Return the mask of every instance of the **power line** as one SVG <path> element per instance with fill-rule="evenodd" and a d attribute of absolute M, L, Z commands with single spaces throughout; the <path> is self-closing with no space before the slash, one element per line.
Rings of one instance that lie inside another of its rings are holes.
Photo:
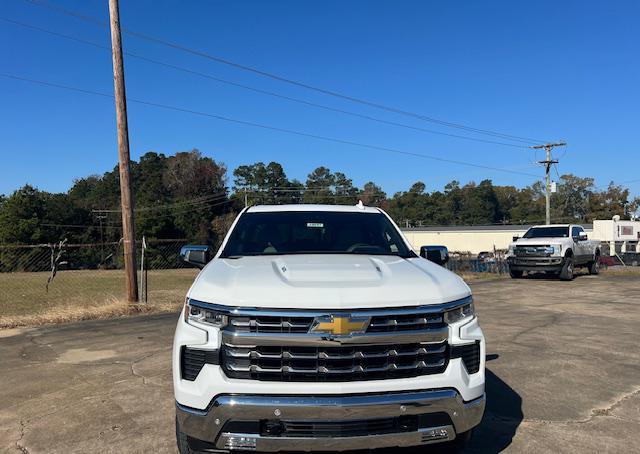
<path fill-rule="evenodd" d="M 392 121 L 329 106 L 289 96 L 224 79 L 205 73 L 129 52 L 122 52 L 127 56 L 156 65 L 172 69 L 218 82 L 257 93 L 324 110 L 347 115 L 379 123 L 426 133 L 440 135 L 460 139 L 516 148 L 529 148 L 525 145 L 521 145 L 443 132 L 414 126 Z M 110 51 L 109 47 L 87 40 L 11 19 L 4 17 L 0 17 L 0 20 L 26 28 L 38 31 L 98 48 Z"/>
<path fill-rule="evenodd" d="M 167 212 L 156 215 L 157 218 L 162 218 L 171 217 L 180 214 L 186 213 L 193 210 L 194 207 L 183 207 L 183 208 L 171 211 L 172 212 Z M 227 204 L 232 204 L 234 200 L 228 199 L 216 202 L 210 202 L 196 207 L 198 209 L 212 208 L 220 206 Z"/>
<path fill-rule="evenodd" d="M 529 144 L 546 142 L 543 140 L 502 133 L 486 129 L 476 128 L 461 124 L 447 121 L 371 101 L 353 96 L 340 93 L 298 81 L 242 64 L 198 50 L 129 29 L 122 28 L 123 32 L 131 36 L 178 50 L 203 58 L 278 81 L 320 93 L 326 95 L 397 114 L 448 127 Z M 103 21 L 92 16 L 84 15 L 68 9 L 40 0 L 24 0 L 31 4 L 49 9 L 94 24 L 102 26 L 106 25 Z"/>
<path fill-rule="evenodd" d="M 207 203 L 227 196 L 226 191 L 225 192 L 221 192 L 211 195 L 198 197 L 187 201 L 183 201 L 170 204 L 160 205 L 156 206 L 142 207 L 134 209 L 135 212 L 142 212 L 156 210 L 171 209 L 176 207 L 191 206 L 203 205 Z M 93 209 L 92 212 L 97 213 L 118 213 L 122 210 L 116 209 Z"/>
<path fill-rule="evenodd" d="M 467 166 L 506 173 L 521 175 L 539 178 L 539 176 L 534 174 L 457 160 L 450 159 L 387 147 L 361 143 L 343 139 L 335 138 L 257 123 L 250 121 L 241 120 L 210 113 L 132 98 L 128 98 L 128 102 L 196 115 L 242 125 L 254 127 L 304 137 L 356 147 L 388 152 L 403 155 Z M 72 91 L 89 94 L 112 99 L 113 95 L 96 91 L 78 88 L 40 80 L 32 79 L 0 72 L 0 76 L 11 79 Z"/>

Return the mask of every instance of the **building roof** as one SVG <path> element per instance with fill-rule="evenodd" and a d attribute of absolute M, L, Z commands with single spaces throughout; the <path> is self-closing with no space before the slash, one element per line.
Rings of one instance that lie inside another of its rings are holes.
<path fill-rule="evenodd" d="M 415 231 L 416 232 L 425 231 L 429 232 L 442 231 L 453 231 L 451 232 L 460 231 L 525 231 L 532 227 L 536 227 L 540 225 L 504 225 L 482 225 L 466 226 L 462 225 L 454 226 L 433 226 L 417 227 L 401 228 L 401 230 L 409 232 Z M 583 227 L 587 230 L 591 230 L 594 226 L 591 224 L 583 224 Z M 562 226 L 568 226 L 568 223 Z"/>

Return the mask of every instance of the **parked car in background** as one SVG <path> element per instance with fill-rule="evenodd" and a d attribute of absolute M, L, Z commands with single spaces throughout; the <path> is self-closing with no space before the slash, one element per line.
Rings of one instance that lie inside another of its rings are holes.
<path fill-rule="evenodd" d="M 191 263 L 204 267 L 189 291 L 175 333 L 173 351 L 173 380 L 176 404 L 176 432 L 179 452 L 280 451 L 342 451 L 415 446 L 447 442 L 463 445 L 482 418 L 485 405 L 485 341 L 476 316 L 470 288 L 456 274 L 415 254 L 397 226 L 382 209 L 359 206 L 291 205 L 249 207 L 241 212 L 214 258 L 210 262 L 202 248 L 185 247 L 181 255 Z M 426 247 L 421 253 L 443 265 L 449 257 L 445 247 Z"/>
<path fill-rule="evenodd" d="M 483 251 L 479 253 L 478 252 L 477 259 L 478 261 L 484 263 L 494 263 L 496 262 L 496 258 L 494 253 L 489 251 Z"/>
<path fill-rule="evenodd" d="M 599 274 L 600 241 L 589 240 L 587 234 L 581 225 L 560 224 L 562 225 L 543 225 L 530 228 L 522 238 L 515 238 L 509 247 L 507 258 L 511 278 L 521 278 L 524 272 L 533 272 L 542 271 L 552 275 L 556 275 L 563 280 L 570 280 L 574 278 L 574 272 L 576 267 L 587 267 L 590 274 Z"/>

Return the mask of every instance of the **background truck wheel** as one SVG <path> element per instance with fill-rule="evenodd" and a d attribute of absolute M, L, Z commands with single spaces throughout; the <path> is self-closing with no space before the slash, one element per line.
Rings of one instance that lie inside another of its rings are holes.
<path fill-rule="evenodd" d="M 515 279 L 520 278 L 522 278 L 523 274 L 523 271 L 516 270 L 512 270 L 510 269 L 509 271 L 510 277 Z"/>
<path fill-rule="evenodd" d="M 599 262 L 600 258 L 599 254 L 596 254 L 595 257 L 594 261 L 590 262 L 588 265 L 588 271 L 590 275 L 595 275 L 599 274 Z"/>
<path fill-rule="evenodd" d="M 574 262 L 573 257 L 569 256 L 570 257 L 566 257 L 565 262 L 559 275 L 560 279 L 568 281 L 569 280 L 573 280 L 574 276 Z"/>

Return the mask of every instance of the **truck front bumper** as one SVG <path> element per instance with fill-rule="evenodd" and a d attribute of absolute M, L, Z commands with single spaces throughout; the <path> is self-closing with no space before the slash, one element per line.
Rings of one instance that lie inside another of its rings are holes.
<path fill-rule="evenodd" d="M 457 434 L 470 430 L 481 422 L 485 406 L 485 395 L 466 403 L 457 391 L 450 388 L 396 393 L 311 397 L 240 395 L 221 395 L 216 397 L 206 410 L 198 410 L 176 404 L 177 417 L 181 430 L 196 442 L 209 444 L 213 448 L 223 450 L 251 450 L 267 452 L 290 451 L 345 451 L 363 449 L 415 446 L 453 440 Z"/>
<path fill-rule="evenodd" d="M 512 257 L 507 258 L 507 262 L 510 270 L 517 271 L 549 271 L 560 272 L 564 264 L 564 257 Z"/>

